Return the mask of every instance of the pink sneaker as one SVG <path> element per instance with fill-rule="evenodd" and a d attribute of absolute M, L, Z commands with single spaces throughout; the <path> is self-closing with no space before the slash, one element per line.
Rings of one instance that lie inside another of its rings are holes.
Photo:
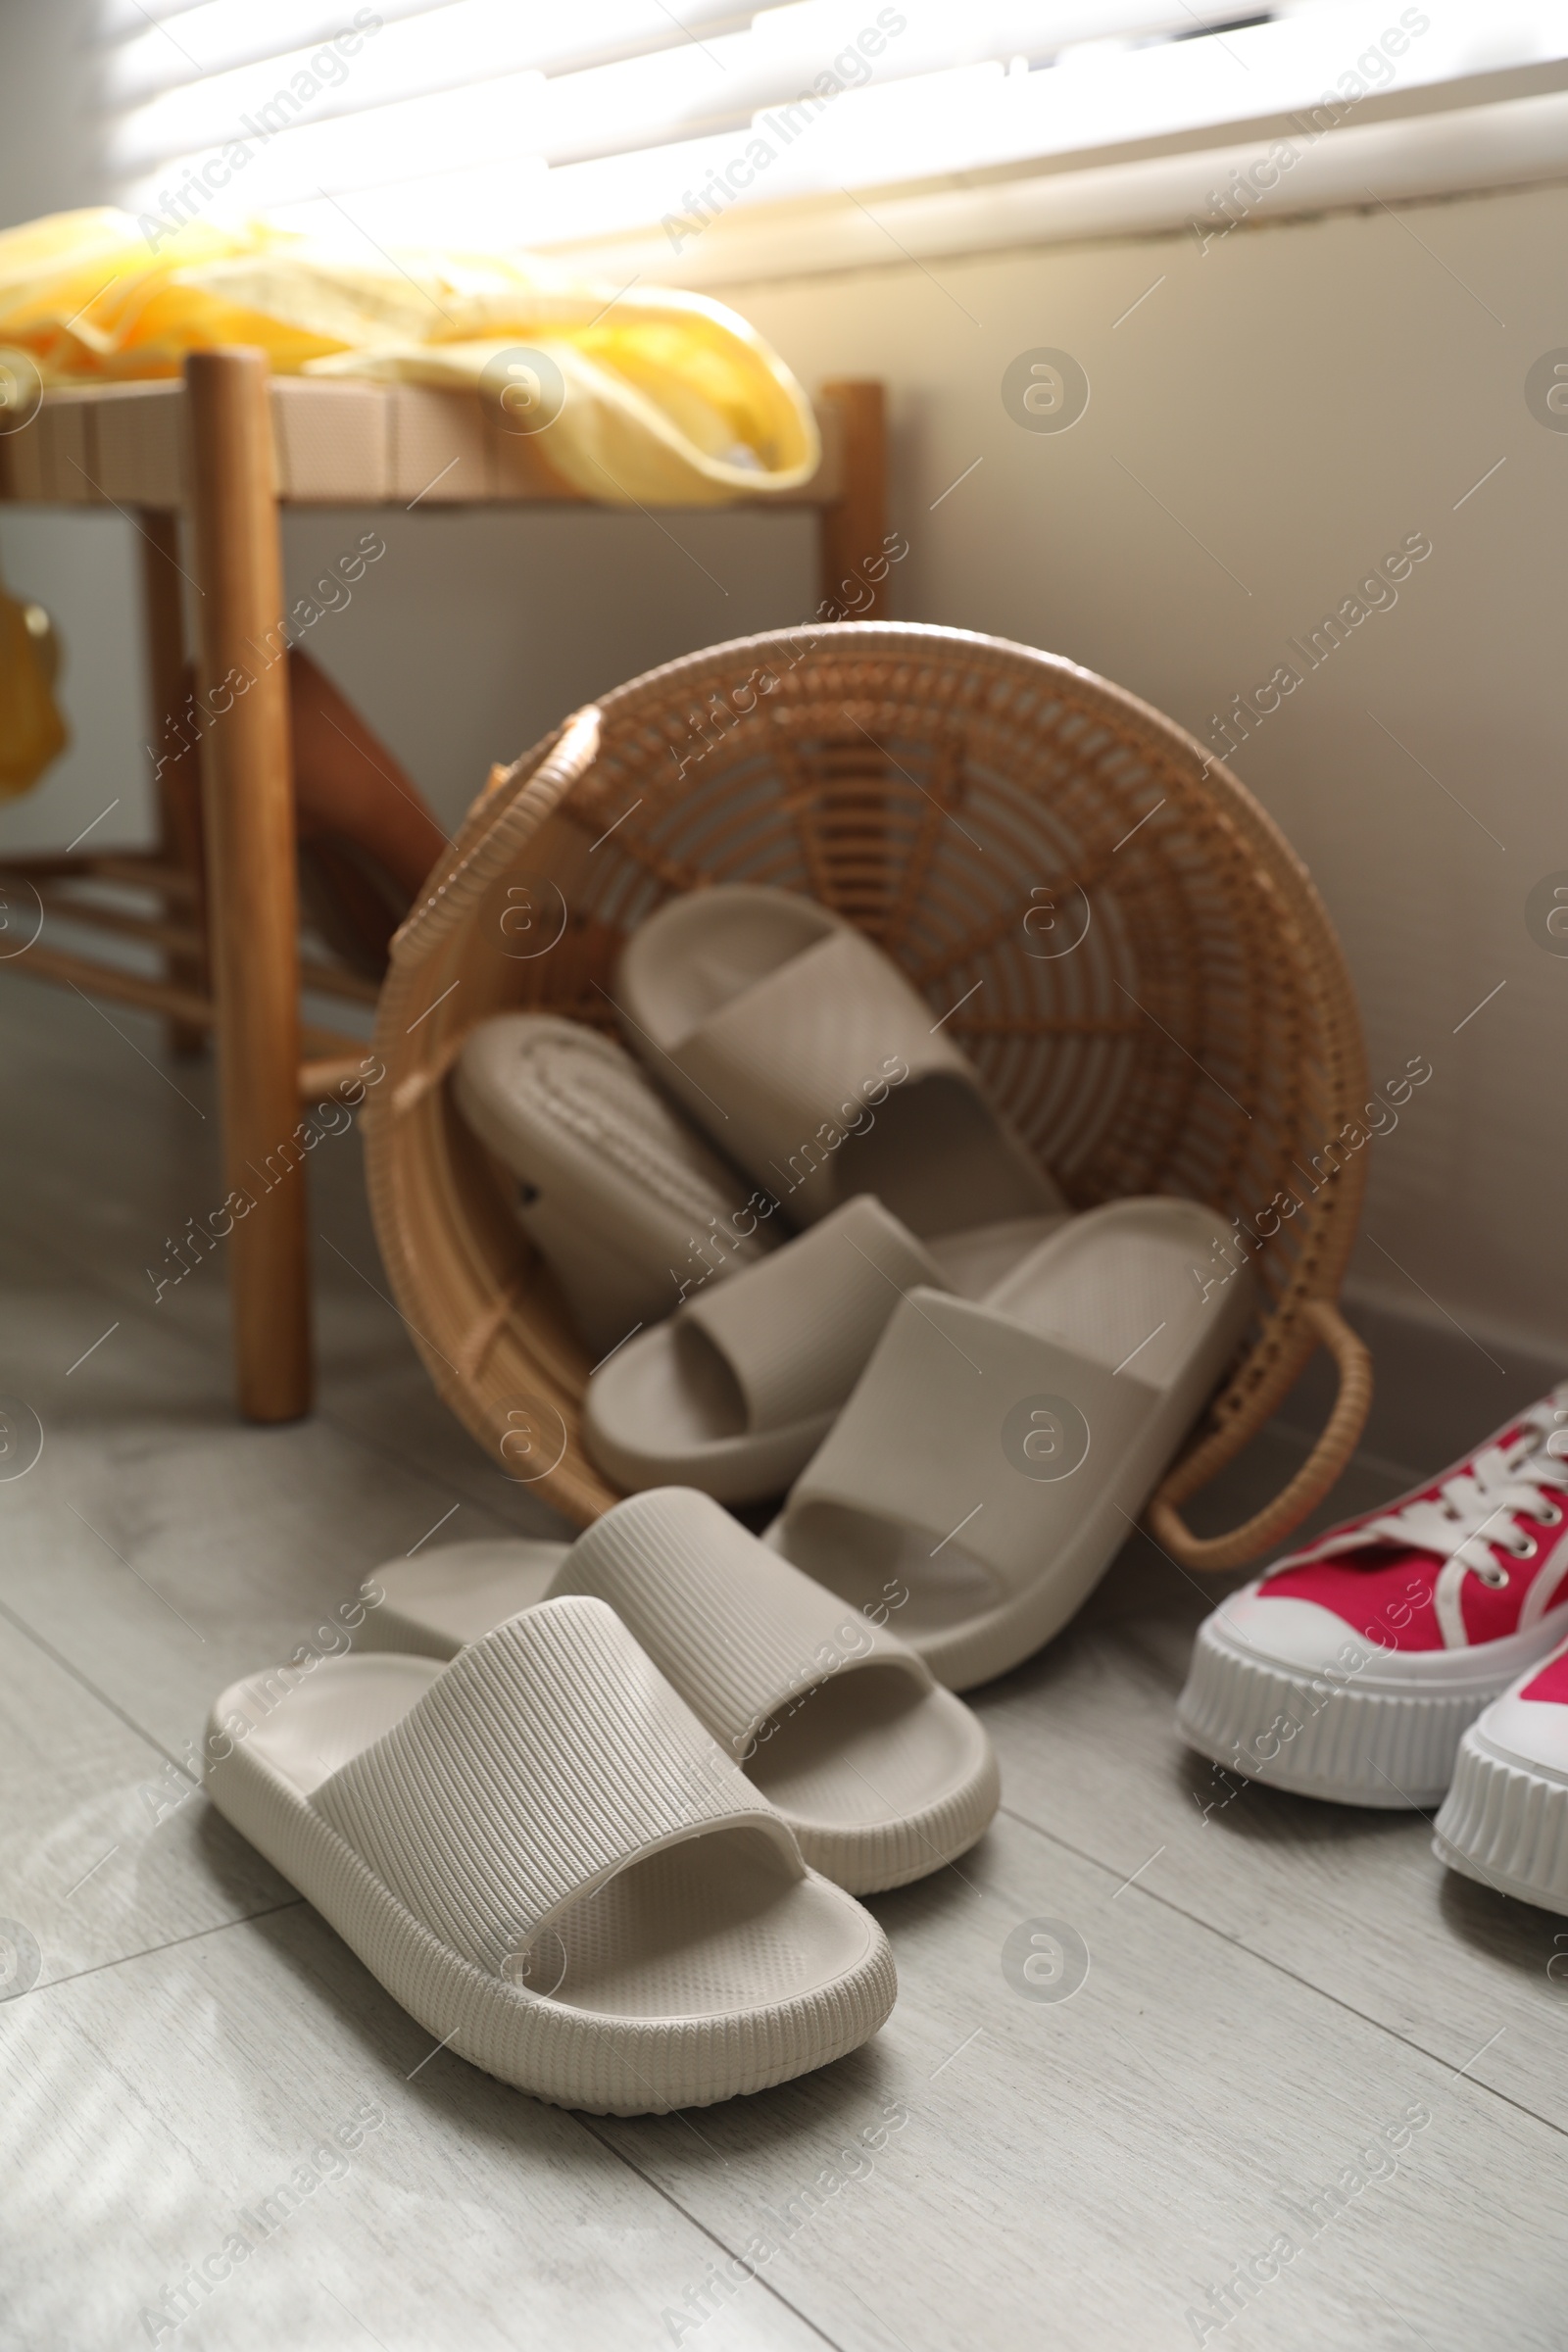
<path fill-rule="evenodd" d="M 1533 1669 L 1491 1705 L 1465 1733 L 1460 1743 L 1452 1785 L 1435 1825 L 1434 1852 L 1450 1867 L 1496 1889 L 1559 1913 L 1568 1914 L 1568 1648 L 1566 1644 L 1542 1667 Z"/>
<path fill-rule="evenodd" d="M 1186 1741 L 1231 1772 L 1335 1801 L 1395 1809 L 1429 1807 L 1448 1789 L 1461 1738 L 1489 1703 L 1552 1651 L 1568 1633 L 1568 1381 L 1440 1477 L 1382 1509 L 1347 1522 L 1225 1601 L 1200 1627 L 1177 1719 Z"/>

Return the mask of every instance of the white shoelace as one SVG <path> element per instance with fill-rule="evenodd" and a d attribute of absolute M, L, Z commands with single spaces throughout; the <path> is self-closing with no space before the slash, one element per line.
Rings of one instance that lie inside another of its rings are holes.
<path fill-rule="evenodd" d="M 1466 1469 L 1445 1482 L 1437 1494 L 1370 1519 L 1356 1534 L 1357 1544 L 1380 1540 L 1433 1553 L 1494 1586 L 1507 1583 L 1507 1573 L 1494 1560 L 1493 1546 L 1524 1559 L 1535 1549 L 1534 1541 L 1515 1526 L 1519 1513 L 1556 1526 L 1564 1517 L 1563 1495 L 1568 1493 L 1568 1460 L 1548 1447 L 1554 1435 L 1568 1448 L 1568 1389 L 1566 1385 L 1524 1415 L 1520 1433 L 1508 1446 L 1488 1446 Z"/>

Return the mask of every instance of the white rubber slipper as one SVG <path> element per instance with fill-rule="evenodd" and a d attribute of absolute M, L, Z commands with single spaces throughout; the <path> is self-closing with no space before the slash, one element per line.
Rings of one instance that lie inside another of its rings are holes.
<path fill-rule="evenodd" d="M 292 1689 L 278 1670 L 237 1682 L 216 1702 L 209 1733 L 207 1788 L 220 1809 L 317 1908 L 400 2003 L 440 2042 L 500 2079 L 561 2106 L 629 2115 L 710 2103 L 789 2080 L 855 2049 L 882 2025 L 896 1993 L 892 1957 L 877 1923 L 849 1896 L 808 1869 L 785 1823 L 711 1740 L 605 1604 L 573 1596 L 510 1619 L 445 1668 L 413 1656 L 364 1654 L 325 1660 Z"/>
<path fill-rule="evenodd" d="M 479 1024 L 466 1042 L 452 1080 L 455 1101 L 468 1126 L 517 1179 L 515 1214 L 555 1274 L 585 1340 L 596 1354 L 674 1310 L 684 1282 L 710 1273 L 720 1276 L 760 1256 L 772 1245 L 772 1230 L 747 1209 L 750 1189 L 662 1099 L 620 1046 L 583 1024 L 548 1014 L 500 1015 Z"/>
<path fill-rule="evenodd" d="M 776 889 L 723 884 L 669 901 L 633 934 L 619 960 L 616 1003 L 627 1041 L 721 1149 L 778 1199 L 792 1224 L 810 1224 L 858 1193 L 871 1192 L 917 1238 L 1065 1209 L 1066 1202 L 986 1093 L 977 1070 L 940 1029 L 929 1005 L 864 935 L 810 900 Z"/>
<path fill-rule="evenodd" d="M 1239 1344 L 1252 1306 L 1251 1273 L 1243 1268 L 1205 1298 L 1202 1279 L 1229 1228 L 1213 1210 L 1162 1197 L 1116 1201 L 1070 1220 L 978 1303 L 917 1288 L 899 1306 L 837 1423 L 797 1483 L 765 1541 L 854 1606 L 900 1579 L 911 1593 L 903 1636 L 950 1688 L 962 1690 L 1008 1670 L 1048 1641 L 1072 1615 L 1103 1573 Z"/>
<path fill-rule="evenodd" d="M 673 1317 L 637 1335 L 599 1368 L 587 1386 L 583 1423 L 584 1445 L 603 1470 L 628 1492 L 669 1485 L 693 1486 L 724 1502 L 754 1501 L 782 1494 L 826 1435 L 903 1295 L 916 1284 L 979 1298 L 1064 1220 L 1057 1216 L 1028 1217 L 921 1243 L 871 1196 L 858 1196 L 763 1259 L 685 1299 Z"/>
<path fill-rule="evenodd" d="M 808 1863 L 855 1894 L 889 1888 L 930 1874 L 976 1842 L 995 1813 L 1001 1792 L 995 1756 L 981 1724 L 881 1622 L 898 1605 L 897 1592 L 879 1595 L 870 1616 L 847 1607 L 761 1545 L 710 1498 L 686 1489 L 643 1494 L 612 1509 L 568 1546 L 522 1541 L 451 1545 L 379 1569 L 365 1588 L 381 1592 L 374 1621 L 380 1641 L 447 1657 L 509 1616 L 564 1593 L 590 1594 L 612 1606 L 661 1671 L 789 1825 Z"/>

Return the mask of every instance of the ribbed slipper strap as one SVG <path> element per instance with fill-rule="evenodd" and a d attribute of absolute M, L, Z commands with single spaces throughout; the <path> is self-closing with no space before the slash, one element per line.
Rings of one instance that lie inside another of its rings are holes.
<path fill-rule="evenodd" d="M 791 1200 L 792 1213 L 819 1215 L 834 1202 L 832 1155 L 852 1124 L 872 1117 L 890 1086 L 942 1074 L 981 1094 L 978 1073 L 960 1051 L 933 1027 L 931 1009 L 881 953 L 857 931 L 840 927 L 746 989 L 677 1043 L 672 1054 L 679 1073 L 726 1114 L 718 1133 L 728 1153 Z"/>
<path fill-rule="evenodd" d="M 736 1755 L 745 1755 L 765 1720 L 832 1675 L 874 1664 L 899 1666 L 923 1690 L 934 1687 L 930 1672 L 915 1654 L 847 1602 L 765 1548 L 709 1496 L 673 1487 L 639 1494 L 614 1507 L 578 1538 L 553 1582 L 552 1592 L 593 1593 L 607 1600 L 710 1732 Z"/>
<path fill-rule="evenodd" d="M 922 1289 L 901 1303 L 842 1414 L 790 1493 L 785 1525 L 812 1504 L 842 1505 L 917 1533 L 938 1550 L 947 1542 L 991 1569 L 1009 1592 L 1026 1589 L 1076 1529 L 1124 1460 L 1127 1447 L 1157 1407 L 1159 1395 L 1126 1371 L 1117 1374 L 973 1302 Z"/>
<path fill-rule="evenodd" d="M 493 1975 L 564 1906 L 644 1853 L 708 1830 L 746 1824 L 765 1831 L 800 1864 L 793 1838 L 603 1602 L 590 1599 L 550 1600 L 510 1620 L 460 1653 L 403 1720 L 320 1786 L 311 1803 L 415 1916 L 454 1953 Z"/>
<path fill-rule="evenodd" d="M 770 1256 L 687 1299 L 679 1315 L 699 1328 L 727 1364 L 745 1400 L 749 1433 L 766 1433 L 836 1407 L 848 1394 L 904 1292 L 917 1285 L 948 1289 L 937 1264 L 905 1226 L 870 1195 L 858 1195 Z"/>

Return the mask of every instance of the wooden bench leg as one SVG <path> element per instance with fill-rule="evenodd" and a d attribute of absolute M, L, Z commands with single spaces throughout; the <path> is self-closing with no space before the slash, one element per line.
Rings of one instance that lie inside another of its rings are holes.
<path fill-rule="evenodd" d="M 185 731 L 178 723 L 187 684 L 177 514 L 165 509 L 140 511 L 144 641 L 161 860 L 188 875 L 195 886 L 195 898 L 166 901 L 169 920 L 204 925 L 204 894 L 198 755 L 181 747 Z M 210 985 L 204 957 L 172 950 L 165 960 L 172 985 L 205 996 Z M 172 1017 L 167 1028 L 172 1052 L 187 1057 L 205 1051 L 206 1029 Z"/>
<path fill-rule="evenodd" d="M 885 387 L 876 380 L 840 380 L 822 385 L 822 400 L 835 406 L 840 416 L 843 453 L 843 485 L 841 497 L 821 510 L 819 590 L 821 598 L 843 609 L 839 616 L 861 620 L 886 616 L 886 587 L 866 578 L 866 565 L 882 554 L 887 526 L 887 477 Z"/>
<path fill-rule="evenodd" d="M 234 1221 L 228 1243 L 239 1405 L 248 1418 L 269 1422 L 295 1418 L 311 1408 L 312 1385 L 306 1176 L 297 1136 L 300 1049 L 297 888 L 281 570 L 267 364 L 260 351 L 224 350 L 191 354 L 186 362 L 200 643 L 202 759 L 209 909 L 226 1177 Z"/>

